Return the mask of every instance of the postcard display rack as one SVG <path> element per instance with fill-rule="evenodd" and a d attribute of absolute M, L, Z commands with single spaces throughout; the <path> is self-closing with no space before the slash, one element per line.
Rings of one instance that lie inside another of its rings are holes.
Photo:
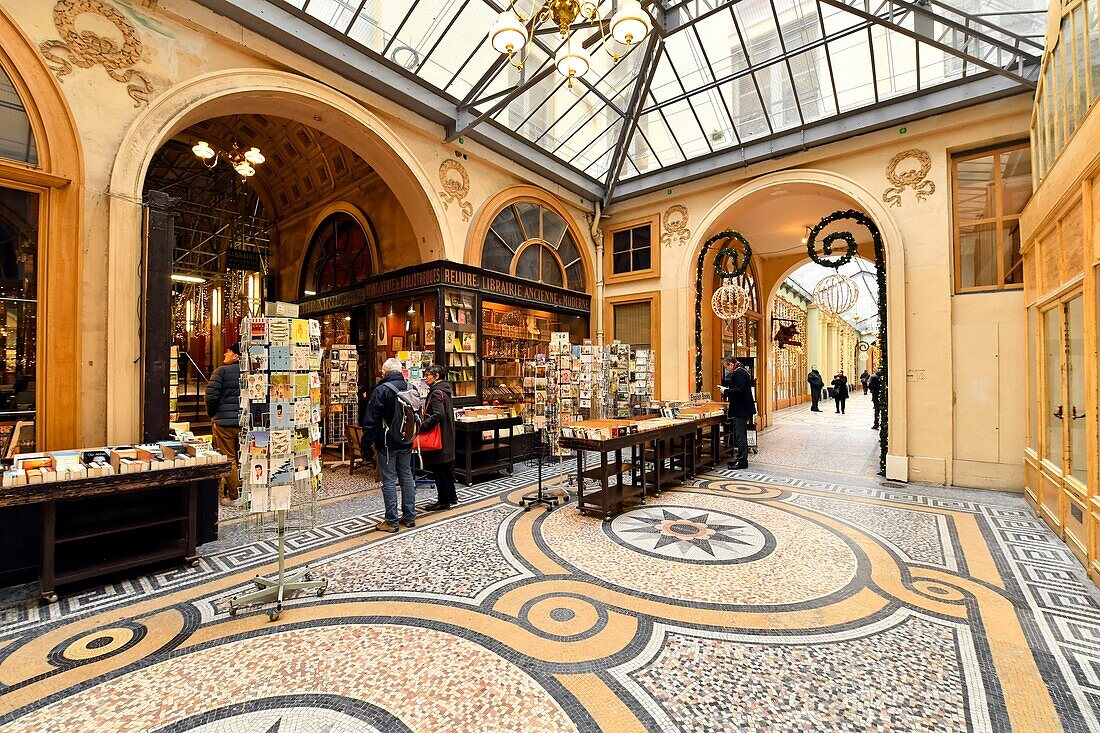
<path fill-rule="evenodd" d="M 325 377 L 323 381 L 325 401 L 325 441 L 328 446 L 341 445 L 341 460 L 347 440 L 347 428 L 356 424 L 358 409 L 358 355 L 357 346 L 350 344 L 336 344 L 324 355 Z"/>
<path fill-rule="evenodd" d="M 317 320 L 266 317 L 245 319 L 241 322 L 242 346 L 248 358 L 242 360 L 242 425 L 240 462 L 242 497 L 248 508 L 248 532 L 255 538 L 276 538 L 278 553 L 278 572 L 273 578 L 255 577 L 256 590 L 233 598 L 230 603 L 231 616 L 241 607 L 274 602 L 276 606 L 267 613 L 272 621 L 279 617 L 284 599 L 291 593 L 315 589 L 320 596 L 327 588 L 327 579 L 313 579 L 306 566 L 287 573 L 285 566 L 285 540 L 288 533 L 314 528 L 316 520 L 315 505 L 321 482 L 320 444 L 321 434 L 320 326 Z"/>

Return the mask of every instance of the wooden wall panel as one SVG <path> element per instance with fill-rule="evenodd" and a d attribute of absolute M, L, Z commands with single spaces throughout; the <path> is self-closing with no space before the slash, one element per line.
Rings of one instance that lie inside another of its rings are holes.
<path fill-rule="evenodd" d="M 1059 253 L 1060 257 L 1060 282 L 1066 282 L 1081 274 L 1083 270 L 1084 261 L 1082 256 L 1084 241 L 1084 227 L 1082 202 L 1078 200 L 1074 205 L 1070 207 L 1060 219 Z"/>

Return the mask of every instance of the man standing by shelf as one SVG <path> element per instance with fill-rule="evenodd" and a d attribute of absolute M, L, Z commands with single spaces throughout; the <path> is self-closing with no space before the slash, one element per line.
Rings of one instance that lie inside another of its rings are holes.
<path fill-rule="evenodd" d="M 214 447 L 228 458 L 231 469 L 225 480 L 225 494 L 220 500 L 223 505 L 236 506 L 239 498 L 240 410 L 240 346 L 235 342 L 226 349 L 222 365 L 215 371 L 207 385 L 205 399 L 208 414 L 212 419 L 212 428 Z"/>
<path fill-rule="evenodd" d="M 756 412 L 755 403 L 752 392 L 752 379 L 748 371 L 742 363 L 733 357 L 725 357 L 724 362 L 724 373 L 722 385 L 723 394 L 728 403 L 727 412 L 733 423 L 733 435 L 736 452 L 735 460 L 726 465 L 732 469 L 748 469 L 747 458 L 748 454 L 747 435 L 748 424 Z"/>

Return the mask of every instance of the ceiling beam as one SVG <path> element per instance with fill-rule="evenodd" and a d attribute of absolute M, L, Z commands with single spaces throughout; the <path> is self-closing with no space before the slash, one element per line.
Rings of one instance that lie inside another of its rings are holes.
<path fill-rule="evenodd" d="M 641 107 L 650 89 L 661 54 L 664 48 L 664 39 L 653 33 L 648 40 L 642 63 L 639 68 L 639 79 L 628 108 L 628 115 L 624 122 L 615 148 L 605 184 L 604 207 L 608 204 L 626 157 L 629 144 L 639 123 Z"/>
<path fill-rule="evenodd" d="M 785 131 L 704 157 L 691 160 L 617 183 L 614 194 L 609 201 L 613 203 L 749 166 L 755 163 L 771 160 L 844 139 L 913 122 L 921 119 L 1023 93 L 1029 90 L 1014 82 L 994 73 L 966 78 L 930 91 L 917 92 L 802 127 Z"/>

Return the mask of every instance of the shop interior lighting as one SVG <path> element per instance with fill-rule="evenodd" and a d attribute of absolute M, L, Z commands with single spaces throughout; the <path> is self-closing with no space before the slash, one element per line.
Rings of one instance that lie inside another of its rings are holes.
<path fill-rule="evenodd" d="M 171 275 L 171 281 L 193 284 L 201 284 L 206 282 L 206 278 L 192 275 L 173 273 Z"/>

